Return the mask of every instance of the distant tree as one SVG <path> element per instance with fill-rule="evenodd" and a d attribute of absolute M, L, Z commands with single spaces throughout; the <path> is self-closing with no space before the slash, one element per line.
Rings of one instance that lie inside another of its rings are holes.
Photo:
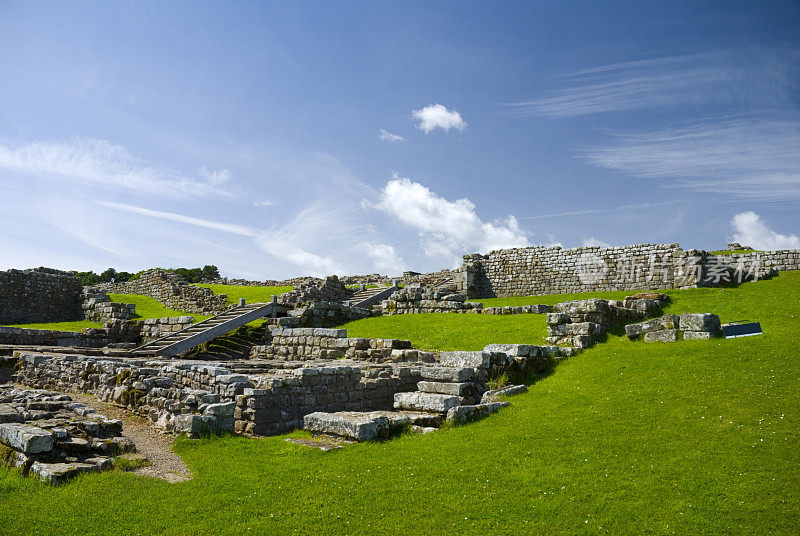
<path fill-rule="evenodd" d="M 113 280 L 115 280 L 117 273 L 115 269 L 113 268 L 108 268 L 100 274 L 100 277 L 101 281 L 105 282 L 109 282 Z"/>
<path fill-rule="evenodd" d="M 97 284 L 101 282 L 100 276 L 92 271 L 83 272 L 73 271 L 72 273 L 81 280 L 82 286 L 91 286 Z"/>
<path fill-rule="evenodd" d="M 210 280 L 219 279 L 220 275 L 218 269 L 215 265 L 205 265 L 202 269 L 202 278 L 205 280 Z"/>
<path fill-rule="evenodd" d="M 122 272 L 117 272 L 116 277 L 116 282 L 125 282 L 130 281 L 134 274 L 128 273 L 130 272 L 120 271 Z"/>

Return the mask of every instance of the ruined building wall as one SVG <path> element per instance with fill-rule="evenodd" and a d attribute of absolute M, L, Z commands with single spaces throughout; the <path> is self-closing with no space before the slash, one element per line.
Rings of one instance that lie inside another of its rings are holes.
<path fill-rule="evenodd" d="M 0 324 L 44 323 L 49 322 L 74 321 L 82 318 L 82 301 L 81 294 L 82 286 L 80 280 L 69 273 L 47 268 L 39 268 L 32 270 L 9 270 L 0 272 Z"/>
<path fill-rule="evenodd" d="M 97 285 L 93 288 L 111 293 L 144 295 L 154 298 L 169 308 L 199 314 L 214 314 L 224 311 L 227 307 L 225 295 L 215 295 L 207 288 L 191 285 L 179 275 L 161 270 L 150 270 L 141 274 L 138 279 L 122 283 L 105 283 Z"/>
<path fill-rule="evenodd" d="M 777 270 L 800 270 L 800 250 L 785 250 L 726 255 L 713 255 L 701 250 L 683 250 L 676 244 L 646 244 L 604 248 L 596 247 L 582 247 L 567 249 L 540 246 L 492 251 L 486 255 L 474 254 L 464 256 L 464 261 L 456 280 L 457 287 L 471 298 L 479 298 L 623 290 L 649 290 L 706 286 L 718 286 L 734 279 L 743 271 L 744 280 L 769 277 Z"/>

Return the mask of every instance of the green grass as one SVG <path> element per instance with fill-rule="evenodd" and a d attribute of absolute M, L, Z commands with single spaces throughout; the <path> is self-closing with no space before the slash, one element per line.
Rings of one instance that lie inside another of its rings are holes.
<path fill-rule="evenodd" d="M 133 294 L 108 294 L 112 301 L 121 303 L 136 304 L 136 314 L 132 319 L 141 320 L 149 318 L 155 318 L 185 316 L 193 316 L 196 322 L 210 318 L 210 315 L 204 315 L 169 309 L 152 297 Z M 104 324 L 85 320 L 80 321 L 26 324 L 18 324 L 13 326 L 23 328 L 79 332 L 85 328 L 102 328 Z"/>
<path fill-rule="evenodd" d="M 730 255 L 747 253 L 751 253 L 760 251 L 762 250 L 745 249 L 747 250 L 723 250 L 711 251 L 710 253 L 714 255 Z"/>
<path fill-rule="evenodd" d="M 372 337 L 410 340 L 416 348 L 447 351 L 458 350 L 479 350 L 492 343 L 503 343 L 511 341 L 528 344 L 545 344 L 544 338 L 547 336 L 544 315 L 529 314 L 521 315 L 492 315 L 436 313 L 372 317 L 351 322 L 338 327 L 347 328 L 349 337 Z"/>
<path fill-rule="evenodd" d="M 32 329 L 49 330 L 58 331 L 79 332 L 86 328 L 102 328 L 103 324 L 98 322 L 94 322 L 86 320 L 79 320 L 81 321 L 42 323 L 20 324 L 9 325 L 8 326 Z"/>
<path fill-rule="evenodd" d="M 386 443 L 362 444 L 327 453 L 287 444 L 282 437 L 255 439 L 229 437 L 178 441 L 176 449 L 196 476 L 186 483 L 171 484 L 122 472 L 87 475 L 66 486 L 53 488 L 0 468 L 0 534 L 482 534 L 798 534 L 800 530 L 800 361 L 796 345 L 800 339 L 800 273 L 787 272 L 772 280 L 746 284 L 734 289 L 705 289 L 675 292 L 670 311 L 716 312 L 724 319 L 760 320 L 765 335 L 738 339 L 649 344 L 616 337 L 557 366 L 554 373 L 532 385 L 528 393 L 513 397 L 512 406 L 483 421 L 422 436 L 404 436 Z"/>
<path fill-rule="evenodd" d="M 117 302 L 131 304 L 135 304 L 136 308 L 136 314 L 133 319 L 140 320 L 151 318 L 156 318 L 186 316 L 193 316 L 196 322 L 210 318 L 210 315 L 202 315 L 168 308 L 154 298 L 147 296 L 132 294 L 108 294 L 113 302 Z"/>
<path fill-rule="evenodd" d="M 283 294 L 292 290 L 292 286 L 281 286 L 277 287 L 261 286 L 227 285 L 215 284 L 195 284 L 198 286 L 210 289 L 215 294 L 226 294 L 228 304 L 238 304 L 239 298 L 245 298 L 246 303 L 266 303 L 271 301 L 271 296 Z"/>

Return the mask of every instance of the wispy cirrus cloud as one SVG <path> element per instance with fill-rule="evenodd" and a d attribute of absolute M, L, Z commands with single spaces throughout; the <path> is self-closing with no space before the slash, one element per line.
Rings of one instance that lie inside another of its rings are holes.
<path fill-rule="evenodd" d="M 229 169 L 211 170 L 201 166 L 195 174 L 186 173 L 171 169 L 167 165 L 149 163 L 133 155 L 125 148 L 100 139 L 76 139 L 64 142 L 43 142 L 39 141 L 22 144 L 0 144 L 0 169 L 16 172 L 49 180 L 67 180 L 82 184 L 174 198 L 206 197 L 212 195 L 232 197 L 231 188 L 221 188 L 232 177 Z"/>
<path fill-rule="evenodd" d="M 656 58 L 612 64 L 584 70 L 560 77 L 562 87 L 556 89 L 548 95 L 527 101 L 511 103 L 512 109 L 523 114 L 551 117 L 569 117 L 664 106 L 694 104 L 701 105 L 708 102 L 752 102 L 760 105 L 776 106 L 793 100 L 793 81 L 798 71 L 797 63 L 800 53 L 796 50 L 749 49 L 735 52 L 713 52 Z"/>
<path fill-rule="evenodd" d="M 665 179 L 659 183 L 666 186 L 678 186 L 697 191 L 721 194 L 759 201 L 797 201 L 800 197 L 800 112 L 773 112 L 708 118 L 677 127 L 615 135 L 615 143 L 608 146 L 591 148 L 582 153 L 582 157 L 592 165 L 625 172 L 646 179 Z"/>

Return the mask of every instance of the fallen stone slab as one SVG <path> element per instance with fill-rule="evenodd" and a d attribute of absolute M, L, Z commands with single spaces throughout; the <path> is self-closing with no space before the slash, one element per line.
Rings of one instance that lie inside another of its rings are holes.
<path fill-rule="evenodd" d="M 678 329 L 667 329 L 656 331 L 648 332 L 644 334 L 644 341 L 649 343 L 652 342 L 676 342 L 678 339 Z"/>
<path fill-rule="evenodd" d="M 5 423 L 0 425 L 0 442 L 10 447 L 27 454 L 36 454 L 50 451 L 53 447 L 54 443 L 54 438 L 52 433 L 41 428 L 31 425 L 19 423 Z"/>
<path fill-rule="evenodd" d="M 450 422 L 465 423 L 479 420 L 497 411 L 502 408 L 511 405 L 506 401 L 473 405 L 468 405 L 451 408 L 447 413 L 446 420 Z"/>
<path fill-rule="evenodd" d="M 680 329 L 687 331 L 704 331 L 714 333 L 721 331 L 721 326 L 719 318 L 717 315 L 708 313 L 684 313 L 680 315 Z"/>
<path fill-rule="evenodd" d="M 359 441 L 365 441 L 388 437 L 390 423 L 387 417 L 378 413 L 368 412 L 339 412 L 333 413 L 315 412 L 305 416 L 303 420 L 305 429 L 313 433 L 329 434 Z"/>
<path fill-rule="evenodd" d="M 679 329 L 679 316 L 672 314 L 668 314 L 658 318 L 639 323 L 629 324 L 625 326 L 625 331 L 628 338 L 633 339 L 638 337 L 648 332 L 672 329 Z"/>
<path fill-rule="evenodd" d="M 444 352 L 440 352 L 439 358 L 439 362 L 442 366 L 462 368 L 468 367 L 473 368 L 488 368 L 490 364 L 490 356 L 481 351 L 448 351 Z"/>
<path fill-rule="evenodd" d="M 427 393 L 419 392 L 408 392 L 404 393 L 396 393 L 394 396 L 394 407 L 397 409 L 427 411 L 441 413 L 446 413 L 448 410 L 461 404 L 460 397 L 442 394 Z"/>
<path fill-rule="evenodd" d="M 711 332 L 701 331 L 683 331 L 683 340 L 707 340 L 712 338 L 715 334 Z"/>
<path fill-rule="evenodd" d="M 100 468 L 95 464 L 75 462 L 71 463 L 44 463 L 36 461 L 32 464 L 29 471 L 40 478 L 44 482 L 54 485 L 61 484 L 79 474 L 97 471 Z"/>

